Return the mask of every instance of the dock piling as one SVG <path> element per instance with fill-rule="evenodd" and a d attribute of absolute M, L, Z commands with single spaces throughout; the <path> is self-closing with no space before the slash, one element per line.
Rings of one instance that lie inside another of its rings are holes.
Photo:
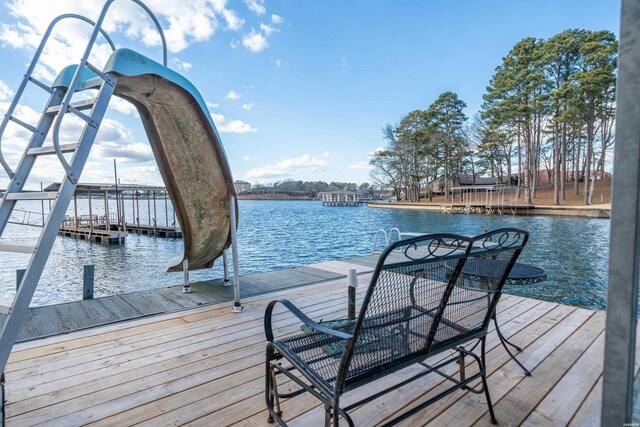
<path fill-rule="evenodd" d="M 94 275 L 95 267 L 93 264 L 84 265 L 83 280 L 83 300 L 93 299 L 94 291 Z"/>

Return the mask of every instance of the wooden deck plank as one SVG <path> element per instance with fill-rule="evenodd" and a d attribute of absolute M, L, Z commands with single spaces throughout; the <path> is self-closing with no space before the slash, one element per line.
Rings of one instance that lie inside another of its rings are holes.
<path fill-rule="evenodd" d="M 551 423 L 559 425 L 568 425 L 582 403 L 598 380 L 603 369 L 604 343 L 604 332 L 602 332 L 589 348 L 585 351 L 571 368 L 539 404 L 535 408 L 528 418 L 524 420 L 522 426 L 533 426 Z"/>
<path fill-rule="evenodd" d="M 44 365 L 7 374 L 8 379 L 20 381 L 20 385 L 7 394 L 10 402 L 25 401 L 29 395 L 45 394 L 68 383 L 79 383 L 103 380 L 110 376 L 132 369 L 133 367 L 142 368 L 185 354 L 204 351 L 213 346 L 217 346 L 215 353 L 232 350 L 237 347 L 237 343 L 254 343 L 263 341 L 262 317 L 242 325 L 242 330 L 238 331 L 232 326 L 224 327 L 215 335 L 210 333 L 211 329 L 207 328 L 200 333 L 181 339 L 175 336 L 167 337 L 165 342 L 161 339 L 152 340 L 148 346 L 132 344 L 118 346 L 119 351 L 106 353 L 104 357 L 98 353 L 93 360 L 91 354 L 82 355 L 78 358 L 63 359 L 53 363 L 49 362 Z M 315 310 L 308 310 L 309 314 L 315 316 L 324 316 L 333 312 L 339 303 L 333 299 L 323 303 Z M 283 328 L 290 324 L 298 324 L 294 319 L 286 317 L 282 324 Z M 90 369 L 94 365 L 98 365 L 98 368 Z M 344 309 L 339 307 L 338 313 Z"/>
<path fill-rule="evenodd" d="M 525 346 L 524 351 L 518 355 L 520 361 L 535 373 L 538 365 L 573 333 L 591 317 L 593 313 L 586 310 L 573 310 L 567 316 L 562 317 L 566 312 L 561 311 L 541 320 L 511 337 L 518 345 Z M 422 414 L 419 426 L 428 421 L 434 425 L 446 425 L 453 420 L 464 425 L 471 425 L 487 414 L 488 410 L 484 395 L 467 394 L 438 414 L 433 414 L 429 411 Z M 508 358 L 505 351 L 501 349 L 497 358 L 488 359 L 489 376 L 488 381 L 490 392 L 494 403 L 503 397 L 517 384 L 528 381 L 529 377 L 525 377 L 520 367 Z M 501 413 L 496 412 L 499 421 L 508 421 Z M 527 345 L 526 341 L 531 339 L 531 343 Z M 535 335 L 529 338 L 529 334 Z"/>
<path fill-rule="evenodd" d="M 405 406 L 409 407 L 414 406 L 414 401 L 423 399 L 425 394 L 431 396 L 444 389 L 448 385 L 443 378 L 437 375 L 428 375 L 423 378 L 392 392 L 385 398 L 353 411 L 354 421 L 358 425 L 367 425 L 390 418 Z M 554 304 L 542 304 L 534 300 L 525 300 L 509 309 L 498 314 L 507 322 L 501 328 L 505 334 L 511 335 L 515 332 L 525 328 L 558 307 Z M 406 425 L 419 425 L 422 421 L 422 415 L 427 414 L 434 415 L 462 397 L 465 393 L 461 391 L 453 394 L 450 398 L 442 400 L 428 409 L 407 420 Z M 496 333 L 488 335 L 487 346 L 488 359 L 494 363 L 498 361 L 506 361 L 508 357 L 500 345 Z M 398 375 L 396 379 L 385 379 L 379 382 L 376 388 L 381 390 L 394 383 L 401 378 L 407 378 L 422 371 L 422 367 L 414 366 L 406 369 Z M 319 407 L 312 412 L 296 421 L 296 425 L 312 424 L 323 416 Z M 362 398 L 373 391 L 371 387 L 355 390 L 343 403 L 348 404 Z M 457 365 L 449 365 L 442 371 L 453 376 L 457 371 Z M 386 403 L 390 400 L 404 403 L 401 405 L 390 406 Z M 434 360 L 429 360 L 428 363 L 435 363 L 443 357 L 439 357 Z M 565 311 L 571 311 L 572 308 L 564 306 Z"/>
<path fill-rule="evenodd" d="M 346 310 L 346 294 L 344 274 L 353 263 L 332 260 L 323 271 L 321 263 L 295 271 L 289 276 L 292 283 L 321 279 L 321 284 L 284 289 L 244 298 L 245 313 L 232 314 L 227 303 L 218 303 L 73 333 L 18 345 L 11 358 L 6 373 L 6 425 L 123 425 L 141 423 L 154 426 L 171 424 L 267 426 L 264 402 L 264 337 L 262 319 L 266 304 L 274 298 L 289 298 L 314 319 L 344 317 Z M 547 417 L 565 424 L 570 421 L 577 425 L 600 411 L 598 390 L 601 366 L 597 364 L 604 314 L 505 294 L 498 307 L 498 318 L 504 335 L 525 349 L 517 357 L 534 372 L 532 377 L 524 377 L 519 367 L 508 358 L 492 331 L 488 337 L 488 366 L 490 387 L 498 419 L 509 424 L 534 423 Z M 483 398 L 461 390 L 422 411 L 402 425 L 485 425 L 487 408 Z M 355 424 L 366 426 L 378 424 L 420 399 L 424 392 L 434 393 L 443 386 L 440 376 L 426 376 L 354 411 Z M 316 425 L 323 415 L 319 402 L 309 396 L 301 396 L 284 403 L 287 418 L 293 417 L 292 425 Z M 274 324 L 280 334 L 298 333 L 299 322 L 283 310 L 278 310 Z M 283 279 L 282 274 L 259 274 L 253 279 L 254 291 L 267 291 Z M 566 414 L 558 415 L 561 404 L 560 397 L 575 387 L 585 388 L 571 401 Z M 408 376 L 417 368 L 411 367 L 371 385 L 365 392 Z M 371 274 L 363 274 L 359 277 L 358 300 L 362 297 Z M 215 299 L 211 294 L 198 295 L 190 304 L 197 303 L 200 297 Z M 580 378 L 579 373 L 589 371 L 588 379 Z M 283 382 L 284 389 L 293 386 Z"/>
<path fill-rule="evenodd" d="M 581 328 L 577 330 L 559 346 L 536 368 L 538 373 L 544 371 L 544 375 L 534 375 L 526 380 L 522 381 L 512 389 L 501 399 L 495 405 L 496 413 L 500 413 L 501 418 L 508 420 L 511 424 L 519 425 L 526 419 L 539 403 L 564 375 L 582 354 L 600 334 L 604 327 L 604 313 L 598 312 L 593 315 Z M 487 415 L 473 425 L 486 425 L 488 422 Z"/>
<path fill-rule="evenodd" d="M 128 367 L 127 377 L 122 377 L 123 382 L 116 392 L 111 388 L 95 391 L 97 387 L 102 387 L 112 378 L 106 378 L 98 384 L 89 385 L 84 391 L 91 390 L 90 394 L 84 397 L 84 408 L 78 412 L 78 408 L 63 401 L 59 404 L 55 404 L 56 399 L 46 395 L 36 403 L 33 399 L 21 399 L 7 406 L 7 415 L 11 416 L 20 412 L 28 412 L 26 418 L 29 423 L 40 423 L 46 421 L 41 417 L 47 417 L 53 408 L 59 414 L 68 411 L 73 412 L 56 421 L 64 425 L 83 423 L 93 420 L 99 419 L 99 415 L 122 406 L 121 401 L 131 406 L 135 400 L 138 404 L 146 403 L 146 399 L 156 400 L 168 393 L 171 399 L 174 392 L 170 384 L 179 383 L 178 387 L 192 388 L 204 382 L 215 380 L 216 376 L 226 375 L 235 372 L 237 366 L 233 364 L 238 358 L 236 351 L 246 354 L 253 354 L 257 357 L 252 366 L 258 369 L 263 361 L 264 344 L 261 339 L 262 328 L 253 328 L 252 334 L 243 339 L 239 339 L 236 333 L 226 341 L 209 341 L 207 348 L 199 349 L 196 357 L 189 365 L 176 366 L 176 361 L 172 358 L 170 364 L 166 363 L 161 366 L 157 363 L 136 363 L 132 361 Z M 329 300 L 317 314 L 331 318 L 330 314 L 339 314 L 342 310 L 336 312 L 336 303 Z M 280 333 L 299 332 L 299 324 L 293 319 L 287 319 L 287 324 L 278 329 Z M 140 384 L 131 381 L 132 369 L 140 379 Z M 221 363 L 231 364 L 220 370 L 214 368 Z M 184 355 L 190 350 L 187 346 L 179 346 Z M 33 410 L 39 403 L 41 410 Z M 248 366 L 242 366 L 243 371 Z M 183 401 L 180 406 L 185 406 Z M 144 413 L 149 415 L 149 410 Z"/>

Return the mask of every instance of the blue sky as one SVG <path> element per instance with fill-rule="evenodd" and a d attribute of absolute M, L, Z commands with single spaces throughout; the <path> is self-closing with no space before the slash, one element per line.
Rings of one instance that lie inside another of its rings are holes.
<path fill-rule="evenodd" d="M 482 102 L 482 95 L 496 66 L 515 43 L 527 36 L 546 38 L 569 28 L 618 31 L 619 2 L 610 0 L 588 1 L 375 1 L 195 0 L 180 3 L 172 0 L 147 0 L 149 7 L 158 13 L 170 43 L 170 67 L 184 74 L 201 92 L 218 127 L 235 178 L 264 183 L 287 179 L 368 182 L 368 155 L 383 144 L 380 127 L 398 121 L 409 111 L 426 108 L 441 92 L 452 90 L 467 103 L 467 116 L 475 115 Z M 5 110 L 32 55 L 40 34 L 55 15 L 71 11 L 95 18 L 103 1 L 85 0 L 9 0 L 0 5 L 0 111 Z M 122 182 L 157 183 L 161 181 L 139 119 L 127 103 L 119 102 L 110 110 L 82 179 L 86 181 L 111 181 L 113 157 L 117 158 Z M 157 36 L 132 3 L 121 0 L 115 2 L 106 27 L 119 46 L 136 49 L 158 61 L 160 57 Z M 38 72 L 41 79 L 51 79 L 61 67 L 80 57 L 85 26 L 69 25 L 60 29 Z M 30 90 L 23 101 L 22 116 L 36 120 L 45 100 L 36 90 Z M 10 161 L 17 162 L 23 132 L 11 127 L 2 142 Z M 34 178 L 46 182 L 59 180 L 55 163 L 45 163 Z M 98 64 L 109 56 L 104 43 L 95 50 Z M 68 125 L 67 137 L 71 141 L 80 128 Z M 6 186 L 6 179 L 0 177 L 0 187 Z"/>

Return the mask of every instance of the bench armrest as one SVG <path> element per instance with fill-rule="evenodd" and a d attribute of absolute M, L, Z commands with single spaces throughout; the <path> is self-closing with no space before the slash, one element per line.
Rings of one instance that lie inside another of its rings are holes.
<path fill-rule="evenodd" d="M 274 307 L 278 304 L 282 304 L 286 308 L 307 326 L 312 329 L 322 333 L 346 340 L 351 339 L 352 335 L 331 329 L 319 323 L 312 320 L 301 311 L 292 303 L 286 299 L 279 300 L 274 300 L 270 302 L 266 309 L 264 319 L 265 333 L 267 341 L 271 342 L 273 341 L 272 316 Z"/>

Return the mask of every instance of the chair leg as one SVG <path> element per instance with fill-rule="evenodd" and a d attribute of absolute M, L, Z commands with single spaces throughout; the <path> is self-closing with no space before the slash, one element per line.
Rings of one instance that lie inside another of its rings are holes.
<path fill-rule="evenodd" d="M 333 423 L 333 427 L 339 427 L 339 413 L 338 408 L 339 403 L 338 399 L 334 399 L 334 403 L 333 401 L 334 406 L 332 412 Z"/>
<path fill-rule="evenodd" d="M 266 352 L 265 375 L 265 400 L 269 415 L 267 420 L 270 424 L 275 422 L 274 415 L 281 417 L 282 414 L 277 393 L 276 375 L 271 363 L 275 358 L 275 353 L 271 344 L 267 344 Z"/>
<path fill-rule="evenodd" d="M 484 336 L 481 340 L 481 364 L 482 362 L 481 370 L 481 375 L 483 386 L 488 407 L 489 408 L 490 420 L 492 424 L 499 424 L 495 416 L 491 399 L 487 381 L 486 374 L 485 351 L 486 343 L 486 339 Z"/>

